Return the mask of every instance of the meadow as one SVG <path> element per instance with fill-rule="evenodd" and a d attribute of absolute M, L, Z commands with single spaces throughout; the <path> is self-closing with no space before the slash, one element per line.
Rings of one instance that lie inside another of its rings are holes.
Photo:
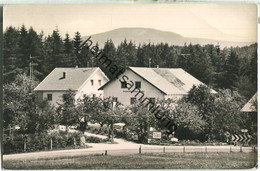
<path fill-rule="evenodd" d="M 127 155 L 120 156 L 118 155 L 113 156 L 109 155 L 105 156 L 101 155 L 93 155 L 73 157 L 62 157 L 42 159 L 30 159 L 8 160 L 4 160 L 3 165 L 4 169 L 24 169 L 22 170 L 31 169 L 97 169 L 246 169 L 255 168 L 257 164 L 257 153 L 249 152 L 251 153 L 245 153 L 238 152 L 234 153 L 160 153 L 162 154 L 155 153 L 151 153 Z"/>

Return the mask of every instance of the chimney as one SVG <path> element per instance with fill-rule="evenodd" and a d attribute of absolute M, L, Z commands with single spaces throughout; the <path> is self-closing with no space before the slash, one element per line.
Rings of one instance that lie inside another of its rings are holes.
<path fill-rule="evenodd" d="M 66 74 L 65 70 L 62 74 L 62 77 L 59 78 L 59 80 L 65 79 L 66 78 Z"/>
<path fill-rule="evenodd" d="M 66 72 L 63 72 L 63 77 L 61 78 L 65 79 L 66 77 Z"/>

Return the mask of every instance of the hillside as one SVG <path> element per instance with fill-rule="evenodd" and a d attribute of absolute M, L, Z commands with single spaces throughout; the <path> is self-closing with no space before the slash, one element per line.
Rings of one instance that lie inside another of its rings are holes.
<path fill-rule="evenodd" d="M 162 42 L 166 43 L 166 42 L 171 45 L 178 45 L 182 46 L 186 43 L 199 44 L 203 45 L 208 44 L 212 44 L 217 45 L 219 41 L 219 43 L 221 47 L 242 46 L 249 45 L 255 42 L 240 42 L 226 41 L 222 41 L 210 39 L 196 38 L 184 37 L 180 35 L 173 32 L 162 31 L 154 29 L 146 28 L 120 28 L 118 29 L 112 30 L 107 32 L 91 35 L 92 38 L 91 38 L 94 42 L 98 42 L 101 47 L 103 47 L 104 43 L 107 39 L 112 39 L 115 45 L 116 46 L 120 44 L 124 39 L 131 40 L 137 44 L 141 43 L 149 43 L 149 42 L 157 44 Z M 88 37 L 89 36 L 84 36 L 83 39 Z"/>

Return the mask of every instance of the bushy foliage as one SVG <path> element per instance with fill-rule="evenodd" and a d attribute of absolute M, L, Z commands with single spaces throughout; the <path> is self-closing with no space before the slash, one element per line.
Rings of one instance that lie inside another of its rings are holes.
<path fill-rule="evenodd" d="M 202 112 L 200 111 L 198 106 L 193 105 L 192 103 L 186 102 L 182 99 L 176 100 L 178 99 L 170 99 L 166 100 L 158 101 L 157 104 L 159 104 L 161 109 L 162 109 L 168 118 L 172 119 L 177 126 L 177 129 L 174 135 L 180 139 L 196 139 L 200 133 L 204 132 L 204 130 L 207 124 L 203 118 Z"/>
<path fill-rule="evenodd" d="M 138 136 L 138 140 L 141 142 L 147 143 L 148 131 L 150 126 L 154 126 L 156 121 L 154 114 L 151 113 L 151 111 L 149 111 L 149 106 L 145 106 L 145 105 L 137 101 L 136 103 L 126 108 L 126 115 L 127 115 L 124 120 L 123 120 L 126 125 L 126 126 L 130 127 L 135 128 L 135 132 L 136 132 Z"/>
<path fill-rule="evenodd" d="M 213 139 L 214 140 L 224 140 L 225 134 L 226 132 L 235 133 L 240 133 L 240 129 L 244 129 L 247 127 L 246 123 L 247 119 L 245 116 L 245 114 L 240 111 L 245 103 L 246 102 L 244 98 L 238 92 L 229 90 L 228 89 L 224 90 L 220 90 L 217 94 L 211 94 L 209 89 L 205 86 L 200 86 L 198 87 L 193 87 L 190 91 L 188 95 L 184 100 L 187 102 L 197 106 L 203 116 L 203 120 L 207 123 L 204 130 L 205 137 L 207 137 L 207 140 Z"/>
<path fill-rule="evenodd" d="M 227 89 L 228 90 L 219 91 L 214 100 L 214 105 L 211 111 L 210 112 L 213 117 L 213 130 L 214 134 L 218 139 L 223 136 L 225 132 L 236 133 L 241 133 L 241 129 L 243 129 L 247 127 L 246 122 L 247 118 L 245 117 L 245 113 L 244 113 L 240 111 L 244 105 L 246 101 L 245 100 L 238 92 L 233 92 Z"/>
<path fill-rule="evenodd" d="M 80 117 L 80 112 L 77 107 L 75 101 L 75 94 L 73 91 L 69 90 L 66 94 L 63 95 L 63 99 L 62 102 L 56 110 L 58 117 L 59 124 L 64 125 L 68 128 L 68 126 L 76 125 L 79 123 Z"/>
<path fill-rule="evenodd" d="M 20 127 L 19 131 L 22 133 L 27 133 L 44 132 L 53 127 L 55 120 L 55 113 L 53 109 L 47 102 L 43 100 L 37 99 L 37 94 L 33 90 L 35 86 L 39 83 L 33 79 L 31 79 L 24 74 L 18 74 L 13 82 L 9 84 L 5 84 L 3 87 L 3 96 L 4 94 L 3 102 L 4 110 L 3 108 L 4 114 L 4 128 L 7 129 L 13 128 L 15 125 Z"/>
<path fill-rule="evenodd" d="M 103 139 L 96 137 L 91 136 L 87 136 L 86 138 L 86 142 L 91 143 L 103 143 L 107 142 L 107 139 Z"/>
<path fill-rule="evenodd" d="M 80 139 L 83 135 L 83 134 L 75 132 L 76 133 L 60 132 L 53 132 L 51 133 L 43 133 L 27 134 L 21 135 L 23 134 L 17 134 L 12 138 L 9 137 L 11 136 L 4 135 L 3 140 L 3 144 L 4 154 L 14 153 L 35 151 L 50 150 L 51 146 L 51 138 L 52 140 L 52 148 L 53 150 L 57 149 L 74 148 L 78 148 L 80 145 Z"/>

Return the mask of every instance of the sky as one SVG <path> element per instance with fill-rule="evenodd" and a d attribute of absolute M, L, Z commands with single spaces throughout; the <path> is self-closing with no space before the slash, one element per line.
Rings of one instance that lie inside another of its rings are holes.
<path fill-rule="evenodd" d="M 63 37 L 67 32 L 72 38 L 76 31 L 80 32 L 82 36 L 86 36 L 104 32 L 123 27 L 138 27 L 158 29 L 158 30 L 175 32 L 185 37 L 192 37 L 213 39 L 242 42 L 257 42 L 257 6 L 253 4 L 231 4 L 225 3 L 219 4 L 211 3 L 205 4 L 201 3 L 193 4 L 189 3 L 167 4 L 153 4 L 146 4 L 72 4 L 28 5 L 4 5 L 4 29 L 9 26 L 19 27 L 23 24 L 27 27 L 32 26 L 37 32 L 44 31 L 45 35 L 51 34 L 54 29 L 58 28 Z"/>

